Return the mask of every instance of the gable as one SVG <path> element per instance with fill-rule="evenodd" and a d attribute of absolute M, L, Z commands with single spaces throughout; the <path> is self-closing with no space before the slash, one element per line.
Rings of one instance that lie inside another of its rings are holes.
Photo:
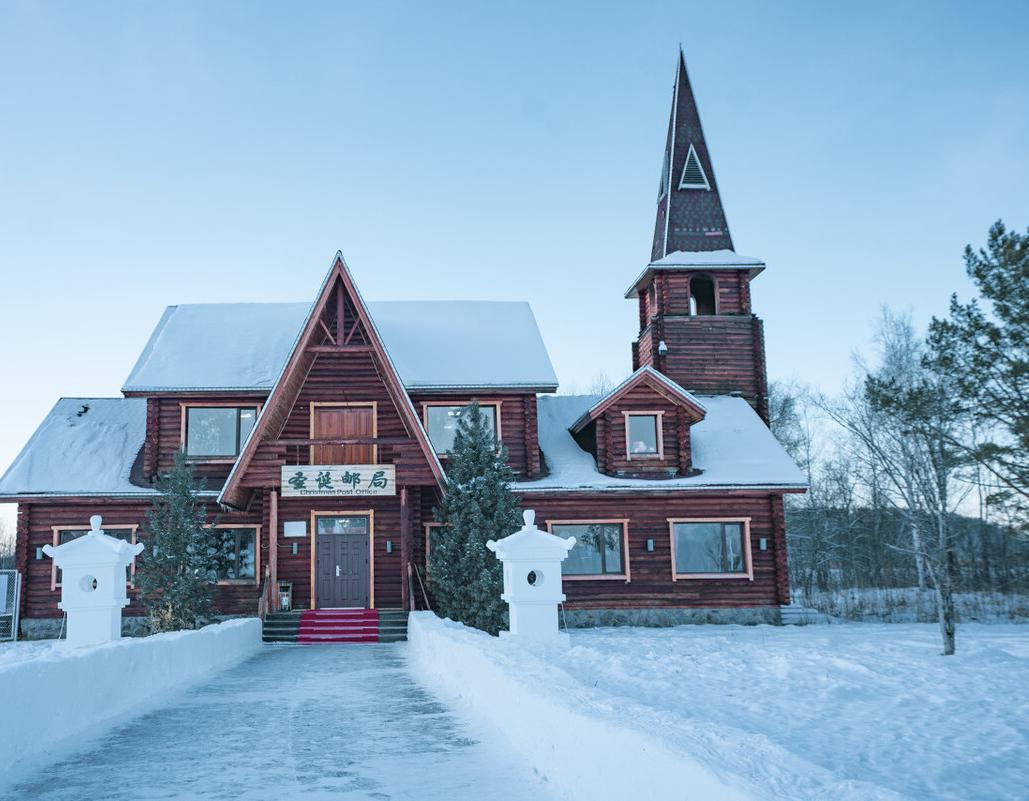
<path fill-rule="evenodd" d="M 649 397 L 659 398 L 673 406 L 683 408 L 693 423 L 702 420 L 706 413 L 706 409 L 699 399 L 667 377 L 648 365 L 640 368 L 606 395 L 602 397 L 573 423 L 569 429 L 574 435 L 612 409 L 637 407 Z"/>
<path fill-rule="evenodd" d="M 338 252 L 312 308 L 264 407 L 219 496 L 219 501 L 238 508 L 246 504 L 249 488 L 277 481 L 279 467 L 292 456 L 295 463 L 306 463 L 307 450 L 311 447 L 310 417 L 312 405 L 320 402 L 373 404 L 383 423 L 377 434 L 398 467 L 398 482 L 404 470 L 419 484 L 426 480 L 442 485 L 445 479 L 441 466 L 342 257 Z"/>

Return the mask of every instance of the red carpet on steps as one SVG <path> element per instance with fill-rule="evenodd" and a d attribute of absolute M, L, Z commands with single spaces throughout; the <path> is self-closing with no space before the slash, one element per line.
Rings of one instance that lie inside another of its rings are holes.
<path fill-rule="evenodd" d="M 320 609 L 302 611 L 300 618 L 300 626 L 297 642 L 301 644 L 336 643 L 378 643 L 379 617 L 378 611 L 373 609 Z"/>

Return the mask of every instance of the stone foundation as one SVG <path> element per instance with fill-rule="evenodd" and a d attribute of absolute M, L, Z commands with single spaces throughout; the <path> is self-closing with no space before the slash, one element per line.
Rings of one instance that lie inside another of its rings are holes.
<path fill-rule="evenodd" d="M 62 629 L 63 617 L 53 618 L 21 618 L 19 627 L 20 631 L 19 638 L 25 640 L 59 639 L 62 635 Z M 122 620 L 122 637 L 142 637 L 150 634 L 148 616 L 124 616 Z M 212 622 L 221 622 L 241 616 L 225 615 L 217 615 L 212 618 Z"/>
<path fill-rule="evenodd" d="M 776 607 L 748 607 L 744 608 L 677 608 L 564 610 L 561 616 L 561 626 L 569 628 L 609 627 L 621 626 L 668 627 L 689 624 L 727 624 L 750 625 L 766 624 L 781 625 L 780 610 Z"/>

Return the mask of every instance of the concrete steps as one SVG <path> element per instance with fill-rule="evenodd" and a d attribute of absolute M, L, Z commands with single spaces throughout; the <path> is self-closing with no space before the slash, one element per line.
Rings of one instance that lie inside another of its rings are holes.
<path fill-rule="evenodd" d="M 263 641 L 273 643 L 291 643 L 302 644 L 398 642 L 407 640 L 407 612 L 399 609 L 322 609 L 269 613 L 265 619 L 263 629 Z"/>
<path fill-rule="evenodd" d="M 833 621 L 830 616 L 817 610 L 796 604 L 780 605 L 780 623 L 783 625 L 804 625 L 829 623 Z"/>

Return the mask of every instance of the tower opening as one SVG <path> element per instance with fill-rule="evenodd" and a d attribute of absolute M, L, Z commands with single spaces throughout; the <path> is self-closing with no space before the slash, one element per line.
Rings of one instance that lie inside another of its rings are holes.
<path fill-rule="evenodd" d="M 714 282 L 709 276 L 703 275 L 692 276 L 690 283 L 690 314 L 695 316 L 716 315 L 715 289 Z"/>

